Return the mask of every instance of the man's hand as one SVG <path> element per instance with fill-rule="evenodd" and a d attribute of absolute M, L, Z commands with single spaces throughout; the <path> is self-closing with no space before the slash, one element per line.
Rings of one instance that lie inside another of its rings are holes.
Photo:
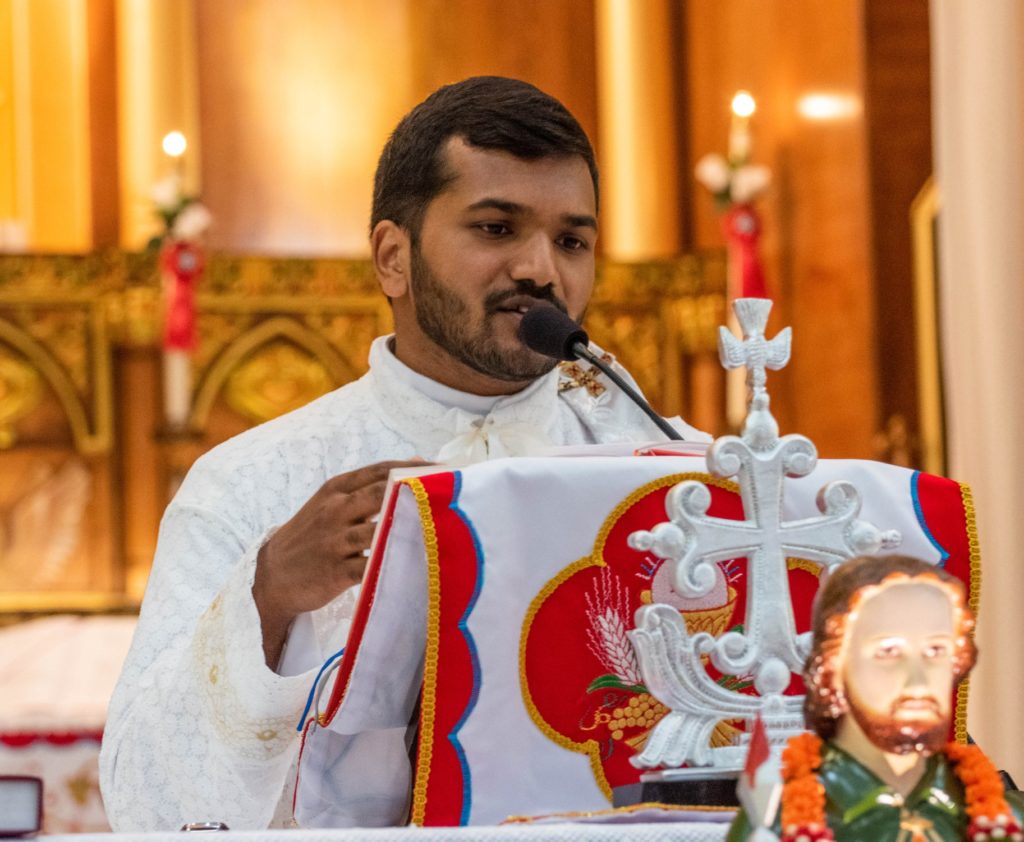
<path fill-rule="evenodd" d="M 259 552 L 252 593 L 261 619 L 266 664 L 272 669 L 276 667 L 291 623 L 299 614 L 320 608 L 349 587 L 361 581 L 367 559 L 364 552 L 370 545 L 375 525 L 370 519 L 380 511 L 389 471 L 394 468 L 423 466 L 424 460 L 376 463 L 329 479 L 289 521 L 283 524 Z"/>

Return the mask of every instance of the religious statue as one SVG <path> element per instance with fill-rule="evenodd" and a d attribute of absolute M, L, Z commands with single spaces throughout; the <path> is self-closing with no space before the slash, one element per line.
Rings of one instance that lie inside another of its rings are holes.
<path fill-rule="evenodd" d="M 971 633 L 974 621 L 959 580 L 932 564 L 903 556 L 864 556 L 836 568 L 823 585 L 814 609 L 812 648 L 804 670 L 806 688 L 805 715 L 809 731 L 790 738 L 782 754 L 780 807 L 775 816 L 749 816 L 742 810 L 729 830 L 728 842 L 770 838 L 766 825 L 784 842 L 865 842 L 934 842 L 938 840 L 1022 840 L 1024 801 L 1018 792 L 1006 792 L 998 771 L 977 745 L 950 741 L 953 690 L 975 664 L 976 652 Z"/>

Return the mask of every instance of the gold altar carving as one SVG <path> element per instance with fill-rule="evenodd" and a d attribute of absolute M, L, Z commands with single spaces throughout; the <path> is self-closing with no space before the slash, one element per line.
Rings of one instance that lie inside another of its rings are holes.
<path fill-rule="evenodd" d="M 39 373 L 25 361 L 8 353 L 0 352 L 0 449 L 6 449 L 13 445 L 16 439 L 15 423 L 37 406 L 41 397 L 41 379 Z"/>
<path fill-rule="evenodd" d="M 277 341 L 254 354 L 232 372 L 224 389 L 228 405 L 255 423 L 260 423 L 297 408 L 326 393 L 339 378 L 332 379 L 324 365 L 317 357 L 299 350 L 295 345 Z"/>
<path fill-rule="evenodd" d="M 0 493 L 4 501 L 0 508 L 0 578 L 4 583 L 15 582 L 34 590 L 44 590 L 52 587 L 65 576 L 81 540 L 82 522 L 91 499 L 89 470 L 81 459 L 73 457 L 58 462 L 34 458 L 17 477 L 8 476 Z"/>
<path fill-rule="evenodd" d="M 154 255 L 112 251 L 82 256 L 0 256 L 0 581 L 0 612 L 129 609 L 139 601 L 156 538 L 155 526 L 172 478 L 203 452 L 236 433 L 294 408 L 364 374 L 370 341 L 391 329 L 391 314 L 368 261 L 211 256 L 197 296 L 199 345 L 194 356 L 194 386 L 188 436 L 167 436 L 160 414 L 161 287 Z M 640 264 L 602 263 L 586 323 L 593 339 L 628 366 L 654 404 L 666 414 L 689 410 L 688 369 L 716 353 L 716 329 L 724 314 L 725 265 L 721 253 Z"/>

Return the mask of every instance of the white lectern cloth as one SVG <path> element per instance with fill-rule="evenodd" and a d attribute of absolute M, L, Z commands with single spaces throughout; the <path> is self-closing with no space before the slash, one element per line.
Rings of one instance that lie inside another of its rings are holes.
<path fill-rule="evenodd" d="M 572 563 L 591 554 L 609 515 L 637 490 L 670 474 L 706 471 L 704 460 L 690 457 L 597 457 L 500 460 L 466 468 L 455 475 L 455 497 L 449 504 L 471 528 L 479 558 L 478 593 L 463 625 L 476 655 L 474 695 L 455 731 L 433 736 L 440 749 L 456 740 L 463 778 L 458 809 L 445 813 L 450 823 L 494 824 L 509 816 L 608 809 L 607 788 L 595 776 L 591 757 L 558 744 L 539 729 L 523 696 L 520 649 L 527 615 L 541 590 Z M 405 726 L 413 719 L 428 639 L 428 584 L 424 508 L 411 483 L 398 492 L 393 526 L 383 549 L 376 588 L 363 593 L 368 617 L 357 651 L 346 653 L 352 672 L 340 671 L 346 688 L 339 707 L 327 727 L 310 726 L 302 756 L 296 814 L 302 826 L 393 823 L 406 817 L 410 784 Z M 945 556 L 919 515 L 916 472 L 878 463 L 850 460 L 823 460 L 809 477 L 786 480 L 784 519 L 791 520 L 818 515 L 815 498 L 824 483 L 845 478 L 860 490 L 863 501 L 861 516 L 883 529 L 898 529 L 904 538 L 900 551 L 938 564 Z M 394 764 L 392 775 L 378 775 L 381 757 Z M 452 563 L 441 540 L 438 567 Z M 425 805 L 412 803 L 412 818 L 423 814 Z M 585 623 L 583 614 L 565 619 L 566 623 Z M 950 486 L 959 500 L 960 487 L 944 479 Z M 665 518 L 663 511 L 646 529 Z M 447 688 L 437 686 L 438 700 Z"/>

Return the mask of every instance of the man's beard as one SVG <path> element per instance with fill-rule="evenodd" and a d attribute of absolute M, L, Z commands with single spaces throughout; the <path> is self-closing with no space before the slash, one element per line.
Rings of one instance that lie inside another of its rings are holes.
<path fill-rule="evenodd" d="M 870 741 L 885 752 L 900 755 L 918 753 L 929 756 L 941 750 L 948 740 L 950 723 L 948 718 L 942 714 L 938 702 L 934 701 L 930 710 L 923 710 L 910 717 L 897 715 L 903 699 L 899 699 L 892 705 L 888 715 L 869 711 L 851 699 L 848 710 Z"/>
<path fill-rule="evenodd" d="M 520 342 L 514 348 L 502 347 L 490 331 L 490 323 L 502 303 L 516 296 L 529 295 L 539 300 L 548 301 L 565 312 L 565 305 L 555 297 L 550 285 L 540 287 L 530 280 L 517 280 L 513 288 L 489 294 L 483 303 L 484 319 L 477 325 L 472 324 L 469 309 L 460 296 L 444 285 L 432 271 L 417 246 L 413 244 L 411 256 L 411 273 L 415 314 L 419 327 L 428 338 L 461 363 L 478 372 L 498 380 L 516 382 L 533 380 L 550 372 L 558 361 L 533 352 Z"/>

